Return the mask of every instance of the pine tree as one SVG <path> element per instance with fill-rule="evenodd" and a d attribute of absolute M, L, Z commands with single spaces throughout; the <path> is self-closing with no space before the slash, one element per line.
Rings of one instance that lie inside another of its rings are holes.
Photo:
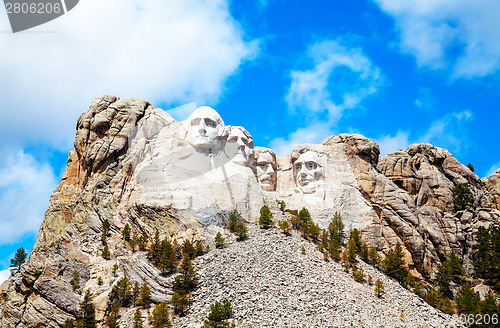
<path fill-rule="evenodd" d="M 235 232 L 236 224 L 238 221 L 238 220 L 237 216 L 235 212 L 233 212 L 230 217 L 228 227 L 229 230 L 233 233 Z"/>
<path fill-rule="evenodd" d="M 79 271 L 74 271 L 72 275 L 72 280 L 71 278 L 70 283 L 72 287 L 73 291 L 75 291 L 80 288 L 80 276 Z"/>
<path fill-rule="evenodd" d="M 216 248 L 223 248 L 225 245 L 225 239 L 220 232 L 218 232 L 215 238 L 215 244 Z"/>
<path fill-rule="evenodd" d="M 233 316 L 233 311 L 231 303 L 226 299 L 222 302 L 217 301 L 211 306 L 211 310 L 209 314 L 202 327 L 203 328 L 216 328 L 229 327 L 229 322 L 225 321 Z"/>
<path fill-rule="evenodd" d="M 377 297 L 381 298 L 384 293 L 385 295 L 385 291 L 383 283 L 380 279 L 377 279 L 375 282 L 375 288 L 374 290 Z"/>
<path fill-rule="evenodd" d="M 394 278 L 400 282 L 403 282 L 406 276 L 406 270 L 404 266 L 404 257 L 402 248 L 400 243 L 398 242 L 394 250 L 389 250 L 384 259 L 384 272 L 389 276 Z"/>
<path fill-rule="evenodd" d="M 480 302 L 480 313 L 485 314 L 489 314 L 490 316 L 494 314 L 499 310 L 498 307 L 497 303 L 493 294 L 491 290 L 489 290 L 485 295 L 484 300 Z"/>
<path fill-rule="evenodd" d="M 152 318 L 152 328 L 165 328 L 172 327 L 170 320 L 170 315 L 168 307 L 166 303 L 159 303 L 155 308 L 153 311 Z"/>
<path fill-rule="evenodd" d="M 364 270 L 362 268 L 358 268 L 353 270 L 353 277 L 355 281 L 359 282 L 363 282 L 365 278 Z"/>
<path fill-rule="evenodd" d="M 117 271 L 119 267 L 117 263 L 115 263 L 112 268 L 112 273 L 115 278 L 117 275 Z"/>
<path fill-rule="evenodd" d="M 460 183 L 455 186 L 452 190 L 455 207 L 455 209 L 460 211 L 473 204 L 473 195 L 466 183 Z"/>
<path fill-rule="evenodd" d="M 125 241 L 130 242 L 130 238 L 131 230 L 130 225 L 127 223 L 124 227 L 122 231 L 122 235 Z"/>
<path fill-rule="evenodd" d="M 133 306 L 136 306 L 136 304 L 139 298 L 141 291 L 141 287 L 140 287 L 138 282 L 136 281 L 135 280 L 132 290 L 131 295 L 131 299 Z"/>
<path fill-rule="evenodd" d="M 75 323 L 73 319 L 68 318 L 65 322 L 63 328 L 75 328 Z"/>
<path fill-rule="evenodd" d="M 200 240 L 197 240 L 195 244 L 195 255 L 196 257 L 201 256 L 205 254 L 205 252 L 203 244 Z M 172 249 L 173 251 L 173 246 Z M 175 256 L 175 251 L 174 254 Z"/>
<path fill-rule="evenodd" d="M 156 231 L 154 239 L 149 251 L 148 252 L 148 258 L 153 265 L 158 266 L 162 255 L 162 247 L 160 238 L 159 231 Z"/>
<path fill-rule="evenodd" d="M 97 328 L 95 317 L 95 307 L 94 307 L 92 294 L 87 290 L 84 296 L 84 298 L 80 305 L 79 313 L 78 315 L 77 326 L 80 328 Z"/>
<path fill-rule="evenodd" d="M 103 232 L 104 235 L 108 236 L 110 232 L 111 227 L 110 223 L 108 219 L 105 219 L 103 222 L 102 226 Z"/>
<path fill-rule="evenodd" d="M 458 312 L 464 314 L 475 314 L 479 312 L 479 302 L 480 298 L 478 292 L 474 292 L 469 284 L 465 284 L 461 286 L 460 290 L 455 297 Z"/>
<path fill-rule="evenodd" d="M 147 282 L 144 282 L 140 292 L 140 297 L 138 303 L 141 306 L 145 308 L 149 307 L 152 302 L 151 296 L 151 292 Z"/>
<path fill-rule="evenodd" d="M 172 295 L 171 302 L 171 303 L 174 307 L 174 310 L 175 314 L 179 314 L 179 315 L 183 316 L 185 312 L 189 305 L 191 298 L 191 293 L 184 294 L 180 294 L 177 292 Z"/>
<path fill-rule="evenodd" d="M 342 245 L 345 237 L 344 230 L 344 225 L 340 213 L 336 212 L 331 220 L 328 228 L 329 238 L 331 241 L 335 241 L 340 245 Z"/>
<path fill-rule="evenodd" d="M 107 260 L 111 259 L 110 258 L 110 253 L 108 245 L 106 244 L 103 249 L 102 252 L 102 257 Z"/>
<path fill-rule="evenodd" d="M 333 240 L 331 240 L 328 245 L 328 250 L 333 260 L 334 259 L 336 261 L 340 261 L 341 257 L 341 246 L 337 239 Z"/>
<path fill-rule="evenodd" d="M 186 256 L 190 257 L 190 259 L 193 259 L 195 256 L 195 249 L 191 242 L 190 241 L 186 239 L 187 240 L 184 240 L 182 247 L 182 251 L 183 257 L 187 257 Z"/>
<path fill-rule="evenodd" d="M 21 267 L 21 265 L 25 262 L 27 258 L 27 254 L 23 247 L 17 249 L 13 259 L 10 260 L 11 265 L 9 266 L 13 269 L 11 269 L 11 275 L 13 275 L 19 271 Z"/>
<path fill-rule="evenodd" d="M 314 239 L 312 240 L 317 241 L 319 236 L 321 232 L 321 230 L 317 224 L 316 223 L 312 223 L 309 225 L 308 234 Z"/>
<path fill-rule="evenodd" d="M 268 228 L 273 225 L 273 216 L 271 212 L 267 206 L 265 204 L 260 210 L 259 224 L 264 228 Z"/>
<path fill-rule="evenodd" d="M 193 291 L 198 283 L 198 278 L 194 267 L 193 266 L 189 257 L 185 257 L 182 262 L 179 268 L 179 275 L 176 276 L 173 283 L 173 288 L 174 292 L 178 292 L 180 295 L 189 293 L 189 292 Z"/>
<path fill-rule="evenodd" d="M 359 254 L 361 250 L 362 243 L 360 233 L 358 229 L 356 228 L 354 228 L 350 233 L 350 240 L 352 239 L 354 242 L 356 253 L 357 254 Z"/>
<path fill-rule="evenodd" d="M 141 313 L 139 309 L 137 309 L 134 314 L 133 323 L 133 328 L 143 328 L 143 322 Z"/>
<path fill-rule="evenodd" d="M 306 250 L 304 246 L 302 246 L 301 249 L 301 254 L 305 255 L 306 254 Z"/>
<path fill-rule="evenodd" d="M 178 263 L 177 257 L 174 249 L 172 244 L 168 238 L 165 238 L 163 241 L 161 246 L 162 250 L 160 259 L 157 267 L 161 270 L 163 276 L 164 275 L 171 274 L 176 270 Z"/>
<path fill-rule="evenodd" d="M 330 254 L 329 253 L 329 252 L 325 250 L 323 253 L 323 257 L 324 261 L 329 261 Z"/>
<path fill-rule="evenodd" d="M 380 255 L 378 253 L 375 247 L 372 246 L 369 251 L 368 257 L 369 259 L 369 263 L 376 267 L 377 267 L 380 265 L 381 261 Z"/>
<path fill-rule="evenodd" d="M 132 300 L 132 293 L 131 286 L 127 277 L 123 277 L 112 289 L 111 294 L 111 299 L 116 300 L 118 301 L 119 305 L 124 306 L 129 306 Z"/>
<path fill-rule="evenodd" d="M 356 257 L 357 255 L 357 249 L 356 245 L 355 240 L 351 238 L 348 243 L 348 246 L 346 250 L 345 249 L 346 255 L 346 261 L 349 265 L 350 267 L 354 267 L 356 266 L 358 262 Z"/>
<path fill-rule="evenodd" d="M 118 301 L 119 300 L 115 299 L 108 315 L 105 320 L 105 326 L 111 328 L 119 328 L 118 318 L 120 306 Z"/>
<path fill-rule="evenodd" d="M 289 235 L 290 233 L 290 226 L 287 220 L 281 220 L 277 222 L 279 227 L 285 235 Z"/>
<path fill-rule="evenodd" d="M 248 229 L 244 223 L 240 221 L 238 221 L 235 226 L 235 231 L 234 231 L 239 241 L 241 241 L 247 238 L 248 234 Z"/>

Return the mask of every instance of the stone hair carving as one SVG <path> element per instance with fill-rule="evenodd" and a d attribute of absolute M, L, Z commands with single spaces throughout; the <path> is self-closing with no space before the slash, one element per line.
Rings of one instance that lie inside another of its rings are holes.
<path fill-rule="evenodd" d="M 220 150 L 227 136 L 227 134 L 224 123 L 220 115 L 213 109 L 207 106 L 197 108 L 187 119 L 188 128 L 187 137 L 187 142 L 199 152 L 204 153 L 214 153 Z"/>
<path fill-rule="evenodd" d="M 251 167 L 254 159 L 253 140 L 252 136 L 242 127 L 237 126 L 229 126 L 229 132 L 227 140 L 228 144 L 235 144 L 236 146 L 234 157 L 233 156 L 232 161 L 236 164 L 244 166 Z"/>
<path fill-rule="evenodd" d="M 306 194 L 311 194 L 315 193 L 323 182 L 324 175 L 322 166 L 320 163 L 319 158 L 316 152 L 305 149 L 303 149 L 293 153 L 292 152 L 293 174 L 295 183 L 297 187 L 296 191 Z"/>
<path fill-rule="evenodd" d="M 262 147 L 256 147 L 254 151 L 256 160 L 256 172 L 261 188 L 266 191 L 276 191 L 277 173 L 276 156 L 273 150 L 268 148 Z"/>

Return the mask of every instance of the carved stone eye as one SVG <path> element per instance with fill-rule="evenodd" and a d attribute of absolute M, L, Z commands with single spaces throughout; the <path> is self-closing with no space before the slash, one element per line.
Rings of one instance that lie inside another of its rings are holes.
<path fill-rule="evenodd" d="M 206 118 L 205 121 L 205 125 L 208 127 L 215 128 L 217 125 L 218 124 L 214 121 L 210 119 Z"/>
<path fill-rule="evenodd" d="M 196 118 L 191 121 L 191 126 L 194 126 L 199 125 L 200 121 L 200 118 Z"/>

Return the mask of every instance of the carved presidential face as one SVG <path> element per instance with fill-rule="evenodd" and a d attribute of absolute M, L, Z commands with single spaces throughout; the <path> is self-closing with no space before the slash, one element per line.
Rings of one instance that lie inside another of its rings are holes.
<path fill-rule="evenodd" d="M 217 150 L 221 147 L 224 134 L 224 123 L 218 113 L 214 109 L 204 106 L 195 110 L 187 120 L 189 125 L 187 136 L 188 143 L 200 152 L 209 152 Z"/>
<path fill-rule="evenodd" d="M 261 188 L 266 191 L 275 191 L 276 189 L 277 174 L 276 159 L 273 152 L 266 151 L 258 153 L 256 164 L 257 175 Z"/>
<path fill-rule="evenodd" d="M 297 186 L 302 192 L 307 194 L 315 192 L 317 188 L 319 183 L 323 178 L 322 169 L 318 162 L 317 157 L 315 153 L 311 151 L 307 151 L 298 157 L 294 164 L 294 173 L 295 179 Z"/>
<path fill-rule="evenodd" d="M 230 130 L 228 138 L 228 142 L 236 144 L 236 154 L 232 160 L 236 164 L 244 166 L 249 166 L 250 159 L 253 151 L 253 140 L 251 136 L 244 128 L 240 127 L 236 127 L 232 126 Z"/>

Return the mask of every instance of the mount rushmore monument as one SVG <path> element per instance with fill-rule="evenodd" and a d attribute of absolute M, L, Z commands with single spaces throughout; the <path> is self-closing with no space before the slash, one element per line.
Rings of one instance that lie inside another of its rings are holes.
<path fill-rule="evenodd" d="M 403 246 L 405 261 L 412 275 L 428 280 L 434 279 L 437 266 L 446 258 L 445 252 L 452 250 L 462 259 L 466 268 L 470 268 L 474 233 L 480 225 L 486 227 L 500 222 L 500 170 L 489 177 L 481 179 L 444 149 L 428 144 L 413 144 L 407 148 L 381 157 L 377 142 L 358 134 L 343 134 L 327 137 L 319 144 L 297 144 L 288 155 L 278 157 L 272 149 L 254 146 L 251 134 L 243 127 L 227 125 L 216 111 L 209 107 L 198 107 L 186 121 L 177 122 L 165 111 L 142 99 L 99 96 L 78 119 L 74 147 L 69 153 L 67 166 L 60 183 L 52 196 L 31 255 L 18 274 L 1 285 L 0 310 L 2 327 L 29 327 L 40 322 L 47 327 L 58 327 L 77 313 L 81 296 L 75 292 L 70 283 L 74 272 L 79 271 L 81 288 L 93 290 L 98 316 L 102 317 L 115 278 L 111 271 L 115 263 L 131 280 L 148 282 L 154 302 L 167 301 L 172 293 L 170 284 L 148 261 L 143 252 L 133 252 L 122 242 L 121 231 L 128 223 L 132 235 L 160 236 L 183 240 L 212 242 L 215 234 L 223 230 L 233 212 L 248 225 L 258 220 L 260 208 L 266 204 L 277 217 L 281 213 L 277 201 L 284 201 L 288 209 L 308 208 L 315 223 L 325 229 L 336 211 L 342 215 L 346 230 L 357 228 L 365 242 L 383 254 L 399 243 Z M 472 205 L 462 209 L 455 209 L 452 190 L 457 184 L 467 184 L 472 194 Z M 111 260 L 102 259 L 101 237 L 105 219 L 111 223 L 111 234 L 107 242 L 111 251 Z"/>

